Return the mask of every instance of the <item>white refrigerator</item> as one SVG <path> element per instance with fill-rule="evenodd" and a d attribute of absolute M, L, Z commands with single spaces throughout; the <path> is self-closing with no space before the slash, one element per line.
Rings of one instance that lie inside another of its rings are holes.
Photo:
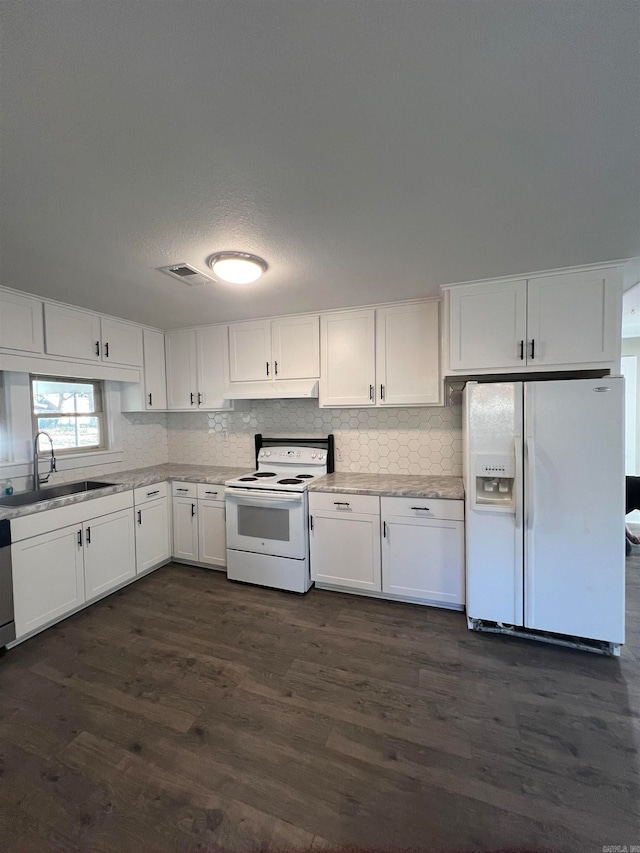
<path fill-rule="evenodd" d="M 467 382 L 463 398 L 463 466 L 466 519 L 466 603 L 469 628 L 502 630 L 582 645 L 581 640 L 597 641 L 615 655 L 624 641 L 625 576 L 624 479 L 624 380 L 620 377 L 585 379 L 489 383 Z"/>

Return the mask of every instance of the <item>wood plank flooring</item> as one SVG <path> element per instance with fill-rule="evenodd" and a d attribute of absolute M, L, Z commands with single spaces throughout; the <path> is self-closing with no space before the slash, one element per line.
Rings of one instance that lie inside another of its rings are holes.
<path fill-rule="evenodd" d="M 508 638 L 471 634 L 461 614 L 313 590 L 304 597 L 229 583 L 218 573 L 175 565 L 164 568 L 0 657 L 0 851 L 107 851 L 304 850 L 348 845 L 379 849 L 415 847 L 426 851 L 526 849 L 601 853 L 603 845 L 640 845 L 640 780 L 638 764 L 640 725 L 640 558 L 628 558 L 628 644 L 619 660 Z"/>

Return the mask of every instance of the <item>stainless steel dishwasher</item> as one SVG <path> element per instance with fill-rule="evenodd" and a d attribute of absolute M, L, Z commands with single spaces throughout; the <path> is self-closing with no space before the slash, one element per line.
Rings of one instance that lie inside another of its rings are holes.
<path fill-rule="evenodd" d="M 0 520 L 0 648 L 15 639 L 16 635 L 15 631 L 11 553 L 11 533 L 9 520 Z"/>

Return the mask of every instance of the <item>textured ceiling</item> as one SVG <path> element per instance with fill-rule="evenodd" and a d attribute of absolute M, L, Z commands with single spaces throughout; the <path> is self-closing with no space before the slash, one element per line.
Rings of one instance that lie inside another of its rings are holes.
<path fill-rule="evenodd" d="M 438 284 L 640 255 L 640 51 L 640 5 L 634 0 L 531 0 L 221 0 L 2 0 L 2 135 L 0 283 L 164 328 L 436 294 Z M 157 267 L 183 260 L 202 269 L 210 252 L 236 248 L 262 255 L 271 267 L 260 283 L 239 289 L 219 284 L 193 289 L 155 271 Z"/>

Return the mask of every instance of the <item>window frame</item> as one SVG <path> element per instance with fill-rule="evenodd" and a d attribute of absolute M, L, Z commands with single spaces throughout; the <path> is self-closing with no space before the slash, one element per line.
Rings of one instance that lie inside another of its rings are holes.
<path fill-rule="evenodd" d="M 30 374 L 29 379 L 30 403 L 32 431 L 32 442 L 38 432 L 42 431 L 39 426 L 38 420 L 47 417 L 47 415 L 37 414 L 35 410 L 34 382 L 41 381 L 69 383 L 77 383 L 85 386 L 89 385 L 93 386 L 94 403 L 99 403 L 100 409 L 92 412 L 60 413 L 59 417 L 69 418 L 94 417 L 98 420 L 98 425 L 100 436 L 100 443 L 84 446 L 77 446 L 65 448 L 54 447 L 56 457 L 86 454 L 92 454 L 109 450 L 109 425 L 106 408 L 106 395 L 104 385 L 104 380 L 96 380 L 77 377 L 70 377 L 35 374 Z"/>

